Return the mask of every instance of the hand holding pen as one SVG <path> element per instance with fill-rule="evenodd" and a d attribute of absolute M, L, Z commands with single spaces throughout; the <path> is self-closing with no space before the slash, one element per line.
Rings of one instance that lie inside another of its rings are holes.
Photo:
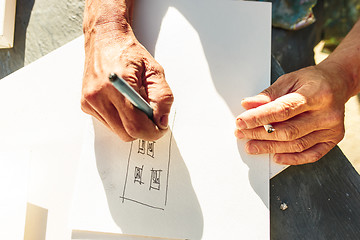
<path fill-rule="evenodd" d="M 120 137 L 124 141 L 131 141 L 138 138 L 146 140 L 155 140 L 164 135 L 168 127 L 168 117 L 173 101 L 173 96 L 170 88 L 166 82 L 163 69 L 148 52 L 137 40 L 131 30 L 125 33 L 122 31 L 112 30 L 111 34 L 105 34 L 108 30 L 103 28 L 109 28 L 109 25 L 103 25 L 98 27 L 96 32 L 91 34 L 85 34 L 85 53 L 86 57 L 82 93 L 82 110 L 87 113 L 92 115 Z M 109 73 L 116 72 L 118 76 L 128 83 L 134 91 L 140 95 L 144 100 L 153 110 L 153 116 L 149 118 L 143 111 L 136 107 L 122 94 L 117 90 L 109 80 Z M 102 36 L 95 36 L 99 34 Z"/>

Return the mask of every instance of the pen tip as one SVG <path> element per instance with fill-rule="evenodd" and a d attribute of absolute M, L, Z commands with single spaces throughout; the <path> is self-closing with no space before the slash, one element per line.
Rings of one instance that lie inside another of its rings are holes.
<path fill-rule="evenodd" d="M 117 76 L 115 73 L 110 73 L 109 76 L 109 80 L 113 82 L 114 81 L 116 80 Z"/>

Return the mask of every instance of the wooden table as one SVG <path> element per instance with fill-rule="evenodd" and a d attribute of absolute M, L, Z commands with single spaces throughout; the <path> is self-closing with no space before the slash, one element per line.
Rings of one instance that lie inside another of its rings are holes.
<path fill-rule="evenodd" d="M 304 239 L 309 240 L 313 239 L 320 240 L 339 239 L 343 240 L 348 239 L 360 239 L 360 176 L 342 152 L 337 146 L 316 163 L 290 167 L 275 177 L 270 182 L 270 188 L 271 196 L 270 200 L 271 232 L 271 239 L 278 240 L 282 239 L 287 240 Z M 284 210 L 279 209 L 282 203 L 286 204 L 288 208 Z"/>

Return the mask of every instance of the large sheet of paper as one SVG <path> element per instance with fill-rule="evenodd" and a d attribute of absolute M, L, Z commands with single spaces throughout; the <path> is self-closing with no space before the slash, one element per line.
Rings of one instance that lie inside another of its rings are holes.
<path fill-rule="evenodd" d="M 131 143 L 123 143 L 116 136 L 95 120 L 88 118 L 71 219 L 73 229 L 132 234 L 147 236 L 192 239 L 267 239 L 269 235 L 269 212 L 268 208 L 269 194 L 269 155 L 250 156 L 244 152 L 245 141 L 239 141 L 234 137 L 235 117 L 243 111 L 240 102 L 242 98 L 256 94 L 269 85 L 270 67 L 270 41 L 271 7 L 268 3 L 239 2 L 228 0 L 201 0 L 197 1 L 183 0 L 166 1 L 162 0 L 137 1 L 134 26 L 137 37 L 164 68 L 166 77 L 175 95 L 175 101 L 170 120 L 170 130 L 163 138 L 154 142 L 138 140 Z"/>
<path fill-rule="evenodd" d="M 270 6 L 266 4 L 228 1 L 144 1 L 138 1 L 135 26 L 137 35 L 149 50 L 165 68 L 167 78 L 174 92 L 176 100 L 170 132 L 164 138 L 154 143 L 144 142 L 124 143 L 97 122 L 81 113 L 79 104 L 83 62 L 83 40 L 78 39 L 0 81 L 0 107 L 5 115 L 0 120 L 0 150 L 19 149 L 29 149 L 31 157 L 28 201 L 48 211 L 46 230 L 46 239 L 70 239 L 69 210 L 78 162 L 81 158 L 79 176 L 73 211 L 73 228 L 134 234 L 187 237 L 194 239 L 237 239 L 241 238 L 263 239 L 268 237 L 268 167 L 267 156 L 251 157 L 243 152 L 244 142 L 236 140 L 233 136 L 235 116 L 244 110 L 239 105 L 241 98 L 255 94 L 267 86 L 269 81 L 270 31 Z M 146 193 L 142 194 L 138 186 L 146 188 Z M 144 22 L 139 26 L 141 16 Z M 157 160 L 154 165 L 150 159 Z"/>

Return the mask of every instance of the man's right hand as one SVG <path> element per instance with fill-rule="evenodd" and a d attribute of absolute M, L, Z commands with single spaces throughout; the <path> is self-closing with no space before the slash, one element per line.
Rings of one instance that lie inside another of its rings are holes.
<path fill-rule="evenodd" d="M 173 95 L 170 88 L 165 80 L 164 70 L 138 41 L 133 33 L 130 25 L 125 21 L 106 21 L 100 24 L 84 24 L 85 44 L 85 62 L 82 92 L 81 106 L 83 111 L 95 117 L 116 134 L 124 141 L 131 141 L 138 138 L 146 140 L 155 140 L 164 135 L 167 129 L 169 112 L 173 102 Z M 108 78 L 111 72 L 115 73 L 120 77 L 127 81 L 152 107 L 154 116 L 153 121 L 149 119 L 145 113 L 135 107 L 120 93 L 113 87 Z M 91 19 L 92 13 L 85 10 L 86 19 Z"/>

